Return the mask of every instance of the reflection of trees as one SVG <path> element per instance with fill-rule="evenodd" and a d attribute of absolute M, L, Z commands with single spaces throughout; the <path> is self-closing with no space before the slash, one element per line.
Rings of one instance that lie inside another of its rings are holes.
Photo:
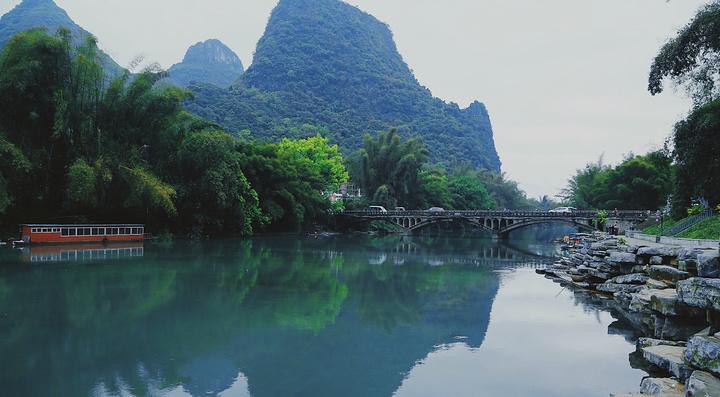
<path fill-rule="evenodd" d="M 466 336 L 473 346 L 482 343 L 498 282 L 496 274 L 483 268 L 430 267 L 410 259 L 403 265 L 367 266 L 367 245 L 380 249 L 397 244 L 397 235 L 384 241 L 337 239 L 295 241 L 295 237 L 281 237 L 145 248 L 145 257 L 116 262 L 55 264 L 39 267 L 0 267 L 0 316 L 0 340 L 0 387 L 14 395 L 86 395 L 99 384 L 110 393 L 131 390 L 133 395 L 153 395 L 157 390 L 181 385 L 194 394 L 217 393 L 229 387 L 239 370 L 247 374 L 255 395 L 289 392 L 291 382 L 306 384 L 309 391 L 327 390 L 326 395 L 342 393 L 349 395 L 389 394 L 398 387 L 404 373 L 438 344 L 451 341 L 454 336 Z M 309 379 L 326 370 L 329 378 L 314 385 Z M 351 394 L 339 387 L 341 381 L 355 389 Z M 284 374 L 286 382 L 278 382 L 278 373 Z M 322 383 L 334 383 L 324 389 Z M 369 370 L 367 363 L 377 363 Z"/>

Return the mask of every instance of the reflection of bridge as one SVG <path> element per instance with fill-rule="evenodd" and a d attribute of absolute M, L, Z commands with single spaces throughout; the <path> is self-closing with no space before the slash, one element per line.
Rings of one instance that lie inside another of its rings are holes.
<path fill-rule="evenodd" d="M 490 232 L 494 235 L 505 238 L 512 231 L 532 225 L 551 222 L 560 222 L 574 225 L 582 230 L 589 231 L 598 230 L 594 225 L 600 211 L 577 211 L 570 213 L 555 213 L 546 211 L 396 211 L 346 211 L 340 215 L 347 220 L 358 222 L 383 221 L 392 223 L 400 227 L 408 234 L 435 224 L 454 222 L 462 222 Z M 605 211 L 608 217 L 608 223 L 617 226 L 621 229 L 627 229 L 634 224 L 647 220 L 647 211 Z"/>
<path fill-rule="evenodd" d="M 376 251 L 368 253 L 370 264 L 377 265 L 387 263 L 392 263 L 396 265 L 402 265 L 408 260 L 420 263 L 425 263 L 431 266 L 454 265 L 493 268 L 517 267 L 540 268 L 555 262 L 556 257 L 525 253 L 510 246 L 492 245 L 471 249 L 463 255 L 453 252 L 444 253 L 426 249 L 417 244 L 409 242 L 396 245 L 392 251 Z"/>

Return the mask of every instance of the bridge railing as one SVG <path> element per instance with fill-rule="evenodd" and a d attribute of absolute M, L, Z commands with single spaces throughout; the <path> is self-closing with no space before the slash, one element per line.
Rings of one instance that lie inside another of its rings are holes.
<path fill-rule="evenodd" d="M 430 211 L 425 210 L 389 211 L 385 212 L 376 210 L 358 210 L 354 211 L 344 211 L 342 215 L 347 216 L 385 218 L 388 217 L 439 217 L 443 218 L 460 217 L 476 217 L 487 218 L 491 217 L 506 218 L 566 218 L 570 219 L 575 218 L 595 218 L 601 211 L 577 211 L 566 213 L 556 213 L 548 211 L 523 210 L 519 211 L 458 210 Z M 648 217 L 649 211 L 633 210 L 628 210 L 616 211 L 603 211 L 611 219 L 644 219 Z"/>

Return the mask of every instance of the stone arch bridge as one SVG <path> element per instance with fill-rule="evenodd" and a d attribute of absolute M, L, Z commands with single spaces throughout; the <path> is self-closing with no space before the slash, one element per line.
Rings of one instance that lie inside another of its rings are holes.
<path fill-rule="evenodd" d="M 595 221 L 600 211 L 575 211 L 571 213 L 556 213 L 548 211 L 451 211 L 374 211 L 346 211 L 340 214 L 342 218 L 350 223 L 360 224 L 372 221 L 383 221 L 398 225 L 407 235 L 435 224 L 454 222 L 462 222 L 487 231 L 500 238 L 507 238 L 509 233 L 515 230 L 542 223 L 563 223 L 573 225 L 584 231 L 596 231 Z M 608 217 L 608 223 L 604 226 L 613 226 L 622 231 L 630 229 L 635 225 L 644 221 L 648 218 L 648 211 L 604 211 Z"/>

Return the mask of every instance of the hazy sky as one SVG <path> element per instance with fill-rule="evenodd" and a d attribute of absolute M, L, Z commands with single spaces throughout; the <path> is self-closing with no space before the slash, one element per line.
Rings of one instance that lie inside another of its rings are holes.
<path fill-rule="evenodd" d="M 494 126 L 496 145 L 506 172 L 532 196 L 556 193 L 575 170 L 604 154 L 607 162 L 618 162 L 627 152 L 641 153 L 661 145 L 675 123 L 687 113 L 689 102 L 683 95 L 670 90 L 658 97 L 651 97 L 646 90 L 649 66 L 658 49 L 674 32 L 688 21 L 705 0 L 440 0 L 349 0 L 391 26 L 400 51 L 422 84 L 430 88 L 436 96 L 465 106 L 477 98 L 487 105 Z M 180 60 L 191 43 L 217 37 L 238 53 L 246 67 L 251 63 L 253 51 L 277 0 L 55 0 L 79 24 L 97 36 L 102 47 L 123 66 L 138 54 L 167 67 Z M 0 13 L 4 13 L 21 1 L 17 0 L 0 0 Z"/>

